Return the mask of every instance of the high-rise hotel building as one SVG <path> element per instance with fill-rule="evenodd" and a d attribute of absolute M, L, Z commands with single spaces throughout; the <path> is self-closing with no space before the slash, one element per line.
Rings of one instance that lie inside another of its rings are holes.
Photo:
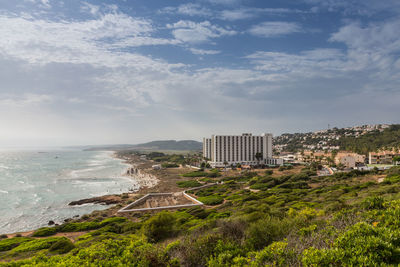
<path fill-rule="evenodd" d="M 259 136 L 254 136 L 248 133 L 245 133 L 241 135 L 214 135 L 210 138 L 203 138 L 203 156 L 209 159 L 210 165 L 214 167 L 224 167 L 226 162 L 228 166 L 238 164 L 247 165 L 270 164 L 281 164 L 278 159 L 274 159 L 272 156 L 272 134 L 266 133 Z M 256 154 L 260 155 L 259 159 L 257 159 Z"/>

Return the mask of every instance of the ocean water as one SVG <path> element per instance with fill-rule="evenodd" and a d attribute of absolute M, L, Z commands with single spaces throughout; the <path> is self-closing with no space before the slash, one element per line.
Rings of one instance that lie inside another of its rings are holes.
<path fill-rule="evenodd" d="M 50 219 L 60 224 L 64 219 L 98 210 L 106 209 L 108 206 L 97 204 L 87 204 L 79 206 L 67 206 L 72 201 L 97 196 L 127 192 L 131 189 L 138 189 L 138 184 L 133 178 L 122 175 L 129 166 L 121 160 L 114 158 L 112 152 L 100 152 L 73 150 L 63 150 L 45 151 L 0 151 L 0 234 L 32 230 L 46 225 Z"/>

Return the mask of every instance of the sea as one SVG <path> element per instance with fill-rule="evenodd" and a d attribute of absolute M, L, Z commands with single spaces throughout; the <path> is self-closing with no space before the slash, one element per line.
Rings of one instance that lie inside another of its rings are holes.
<path fill-rule="evenodd" d="M 68 206 L 69 202 L 77 200 L 110 194 L 118 194 L 139 189 L 139 183 L 132 177 L 123 176 L 129 166 L 121 160 L 114 157 L 111 151 L 84 151 L 76 149 L 54 149 L 52 150 L 0 150 L 0 234 L 27 231 L 46 226 L 50 220 L 61 224 L 65 219 L 90 213 L 95 210 L 102 210 L 109 207 L 105 205 L 95 204 L 88 204 L 77 206 Z"/>

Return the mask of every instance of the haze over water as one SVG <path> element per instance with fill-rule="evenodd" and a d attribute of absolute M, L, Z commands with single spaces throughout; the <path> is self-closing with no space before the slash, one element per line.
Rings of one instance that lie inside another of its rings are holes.
<path fill-rule="evenodd" d="M 69 202 L 91 197 L 126 192 L 132 188 L 137 190 L 138 184 L 131 178 L 121 176 L 128 166 L 120 160 L 112 157 L 112 152 L 100 152 L 73 150 L 60 150 L 56 151 L 0 151 L 0 234 L 31 230 L 39 227 L 46 226 L 49 220 L 59 223 L 68 218 L 89 213 L 93 211 L 107 208 L 107 206 L 90 204 L 79 206 L 68 206 Z"/>

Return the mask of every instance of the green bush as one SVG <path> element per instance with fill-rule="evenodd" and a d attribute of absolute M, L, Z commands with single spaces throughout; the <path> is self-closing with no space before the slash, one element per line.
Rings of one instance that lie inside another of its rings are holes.
<path fill-rule="evenodd" d="M 80 223 L 67 223 L 57 227 L 57 230 L 60 232 L 76 232 L 92 230 L 100 228 L 102 226 L 100 223 L 96 222 L 82 222 Z"/>
<path fill-rule="evenodd" d="M 331 249 L 321 249 L 319 250 L 312 247 L 304 251 L 302 261 L 305 266 L 380 266 L 389 264 L 393 264 L 399 261 L 400 252 L 398 249 L 400 239 L 400 235 L 399 231 L 394 231 L 387 228 L 375 227 L 364 222 L 353 225 L 336 239 Z"/>
<path fill-rule="evenodd" d="M 42 228 L 41 228 L 35 231 L 33 234 L 34 237 L 42 237 L 54 235 L 57 231 L 55 227 L 44 227 Z"/>
<path fill-rule="evenodd" d="M 66 239 L 61 239 L 56 242 L 50 246 L 49 251 L 55 252 L 59 254 L 62 254 L 67 253 L 73 249 L 75 248 L 75 246 L 69 239 L 65 238 Z"/>
<path fill-rule="evenodd" d="M 186 181 L 181 181 L 177 182 L 177 185 L 182 188 L 189 188 L 201 186 L 202 185 L 198 182 L 193 180 L 190 180 Z"/>
<path fill-rule="evenodd" d="M 206 177 L 208 173 L 203 171 L 194 171 L 192 172 L 187 173 L 181 175 L 184 177 Z"/>
<path fill-rule="evenodd" d="M 33 240 L 33 238 L 25 237 L 13 237 L 15 238 L 3 239 L 5 240 L 0 240 L 0 252 L 10 250 L 18 246 L 23 243 Z"/>
<path fill-rule="evenodd" d="M 223 203 L 224 199 L 223 197 L 216 195 L 212 195 L 208 196 L 200 197 L 197 199 L 206 205 L 217 205 Z"/>
<path fill-rule="evenodd" d="M 161 168 L 175 168 L 179 167 L 179 165 L 175 163 L 164 163 L 160 165 L 163 167 Z"/>
<path fill-rule="evenodd" d="M 176 218 L 171 212 L 164 211 L 155 215 L 146 221 L 143 225 L 143 229 L 144 233 L 151 241 L 156 242 L 172 236 L 176 233 Z"/>
<path fill-rule="evenodd" d="M 127 221 L 128 219 L 124 217 L 112 217 L 107 219 L 106 219 L 101 222 L 100 225 L 102 227 L 110 224 L 117 223 L 122 223 Z"/>
<path fill-rule="evenodd" d="M 12 253 L 15 254 L 23 252 L 38 251 L 38 250 L 47 249 L 51 247 L 52 245 L 60 240 L 62 240 L 67 239 L 64 237 L 50 237 L 52 238 L 39 239 L 35 239 L 28 242 L 23 243 L 11 250 Z"/>

